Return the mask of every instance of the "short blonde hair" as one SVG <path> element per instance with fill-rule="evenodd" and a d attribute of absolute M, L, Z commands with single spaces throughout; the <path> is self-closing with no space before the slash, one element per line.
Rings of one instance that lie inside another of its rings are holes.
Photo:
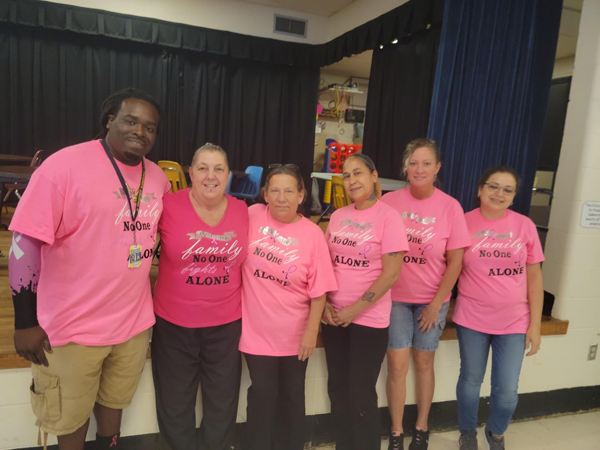
<path fill-rule="evenodd" d="M 223 148 L 217 145 L 208 142 L 196 150 L 194 154 L 192 159 L 191 166 L 193 167 L 196 159 L 200 154 L 206 151 L 216 152 L 221 154 L 224 158 L 226 163 L 227 169 L 229 169 L 228 157 L 226 153 Z"/>
<path fill-rule="evenodd" d="M 425 138 L 417 138 L 409 143 L 406 148 L 403 154 L 403 163 L 401 175 L 406 175 L 409 161 L 412 156 L 417 149 L 422 148 L 429 148 L 435 154 L 436 163 L 441 163 L 440 155 L 440 151 L 435 141 Z"/>

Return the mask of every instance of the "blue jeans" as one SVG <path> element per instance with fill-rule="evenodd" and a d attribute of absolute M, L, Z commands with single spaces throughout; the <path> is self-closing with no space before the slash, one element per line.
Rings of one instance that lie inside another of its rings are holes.
<path fill-rule="evenodd" d="M 476 331 L 456 324 L 459 345 L 461 362 L 460 374 L 457 386 L 457 395 L 459 430 L 463 434 L 476 434 L 480 394 L 480 390 L 485 374 L 490 346 L 492 350 L 492 362 L 490 412 L 490 416 L 487 422 L 487 427 L 494 435 L 503 435 L 507 428 L 518 403 L 518 382 L 525 350 L 525 334 L 492 335 Z"/>

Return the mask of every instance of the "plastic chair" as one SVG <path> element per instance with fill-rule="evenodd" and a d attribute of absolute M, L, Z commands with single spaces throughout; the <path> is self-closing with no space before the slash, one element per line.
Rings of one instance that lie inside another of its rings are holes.
<path fill-rule="evenodd" d="M 331 181 L 326 181 L 325 191 L 325 195 L 330 194 L 330 202 L 326 202 L 324 197 L 324 203 L 328 205 L 316 222 L 317 226 L 321 222 L 326 222 L 330 219 L 325 217 L 333 207 L 333 210 L 339 209 L 352 203 L 352 201 L 345 191 L 342 177 L 338 175 L 332 175 Z M 330 186 L 326 185 L 330 182 Z M 331 192 L 327 192 L 329 188 Z"/>
<path fill-rule="evenodd" d="M 231 185 L 233 176 L 233 174 L 230 170 L 230 173 L 228 181 L 225 192 L 226 194 L 230 194 Z"/>
<path fill-rule="evenodd" d="M 172 187 L 171 191 L 176 192 L 180 190 L 185 189 L 188 187 L 184 171 L 180 164 L 172 161 L 162 160 L 163 161 L 158 161 L 158 165 L 163 171 L 169 180 Z"/>
<path fill-rule="evenodd" d="M 332 175 L 332 202 L 336 210 L 351 204 L 352 200 L 345 191 L 344 187 L 343 178 L 340 176 Z"/>
<path fill-rule="evenodd" d="M 3 200 L 3 206 L 12 206 L 5 204 L 13 192 L 20 201 L 21 197 L 20 189 L 21 191 L 26 188 L 27 184 L 16 184 L 8 183 L 3 186 L 7 191 L 7 192 Z M 42 159 L 43 150 L 38 150 L 34 155 L 30 163 L 30 167 L 38 167 L 41 165 Z M 16 202 L 13 203 L 16 205 Z"/>
<path fill-rule="evenodd" d="M 254 199 L 258 197 L 260 192 L 260 186 L 263 170 L 263 168 L 258 166 L 248 166 L 245 171 L 246 175 L 242 177 L 234 188 L 236 189 L 228 193 L 236 198 L 247 199 Z"/>

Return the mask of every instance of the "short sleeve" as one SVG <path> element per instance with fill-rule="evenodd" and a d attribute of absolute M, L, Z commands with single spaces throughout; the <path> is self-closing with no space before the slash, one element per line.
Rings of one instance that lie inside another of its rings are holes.
<path fill-rule="evenodd" d="M 325 233 L 325 242 L 329 244 L 331 234 L 331 230 L 333 226 L 335 226 L 336 221 L 337 217 L 337 211 L 335 211 L 331 216 L 328 223 Z"/>
<path fill-rule="evenodd" d="M 9 229 L 32 237 L 51 245 L 53 244 L 62 221 L 65 201 L 64 195 L 55 183 L 45 175 L 42 165 L 33 175 L 23 195 L 18 204 Z"/>
<path fill-rule="evenodd" d="M 453 203 L 452 213 L 449 236 L 447 241 L 446 250 L 452 250 L 469 247 L 471 244 L 471 239 L 468 230 L 463 209 L 458 202 L 454 200 Z"/>
<path fill-rule="evenodd" d="M 166 233 L 172 225 L 170 219 L 171 211 L 174 209 L 173 204 L 176 198 L 174 193 L 170 193 L 165 194 L 163 198 L 163 210 L 160 217 L 158 224 L 158 232 L 162 234 Z"/>
<path fill-rule="evenodd" d="M 381 249 L 381 254 L 403 251 L 408 251 L 409 249 L 407 238 L 405 225 L 399 213 L 395 210 L 389 210 L 385 216 L 382 236 Z"/>
<path fill-rule="evenodd" d="M 545 260 L 542 248 L 541 243 L 537 229 L 534 223 L 527 217 L 523 216 L 523 218 L 527 220 L 527 257 L 526 264 L 536 264 L 541 262 Z"/>
<path fill-rule="evenodd" d="M 312 261 L 309 261 L 309 267 L 307 283 L 307 294 L 312 299 L 319 297 L 327 292 L 336 291 L 338 288 L 329 252 L 325 238 L 319 229 L 315 231 L 314 238 L 317 242 L 314 246 L 314 253 Z"/>

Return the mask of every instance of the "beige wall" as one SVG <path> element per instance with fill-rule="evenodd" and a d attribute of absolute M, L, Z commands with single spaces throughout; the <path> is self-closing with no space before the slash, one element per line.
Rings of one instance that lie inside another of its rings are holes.
<path fill-rule="evenodd" d="M 302 43 L 315 44 L 327 42 L 329 33 L 328 18 L 314 15 L 232 0 L 104 0 L 49 0 L 53 2 L 97 9 L 124 14 L 156 19 L 219 30 L 229 31 L 248 35 Z M 275 12 L 290 17 L 308 19 L 307 38 L 301 38 L 273 33 L 273 16 Z"/>
<path fill-rule="evenodd" d="M 326 17 L 232 0 L 91 0 L 47 0 L 52 2 L 97 9 L 137 16 L 158 19 L 167 21 L 261 37 L 312 44 L 319 44 L 327 42 L 338 36 L 407 2 L 409 0 L 358 0 L 330 17 Z M 300 38 L 273 33 L 273 17 L 274 13 L 308 20 L 307 38 Z"/>
<path fill-rule="evenodd" d="M 328 29 L 328 41 L 340 35 L 382 15 L 403 4 L 408 2 L 408 0 L 356 0 L 347 7 L 340 11 L 330 17 Z"/>
<path fill-rule="evenodd" d="M 568 57 L 555 60 L 555 62 L 552 79 L 568 77 L 573 75 L 575 56 L 570 56 L 572 57 Z"/>

